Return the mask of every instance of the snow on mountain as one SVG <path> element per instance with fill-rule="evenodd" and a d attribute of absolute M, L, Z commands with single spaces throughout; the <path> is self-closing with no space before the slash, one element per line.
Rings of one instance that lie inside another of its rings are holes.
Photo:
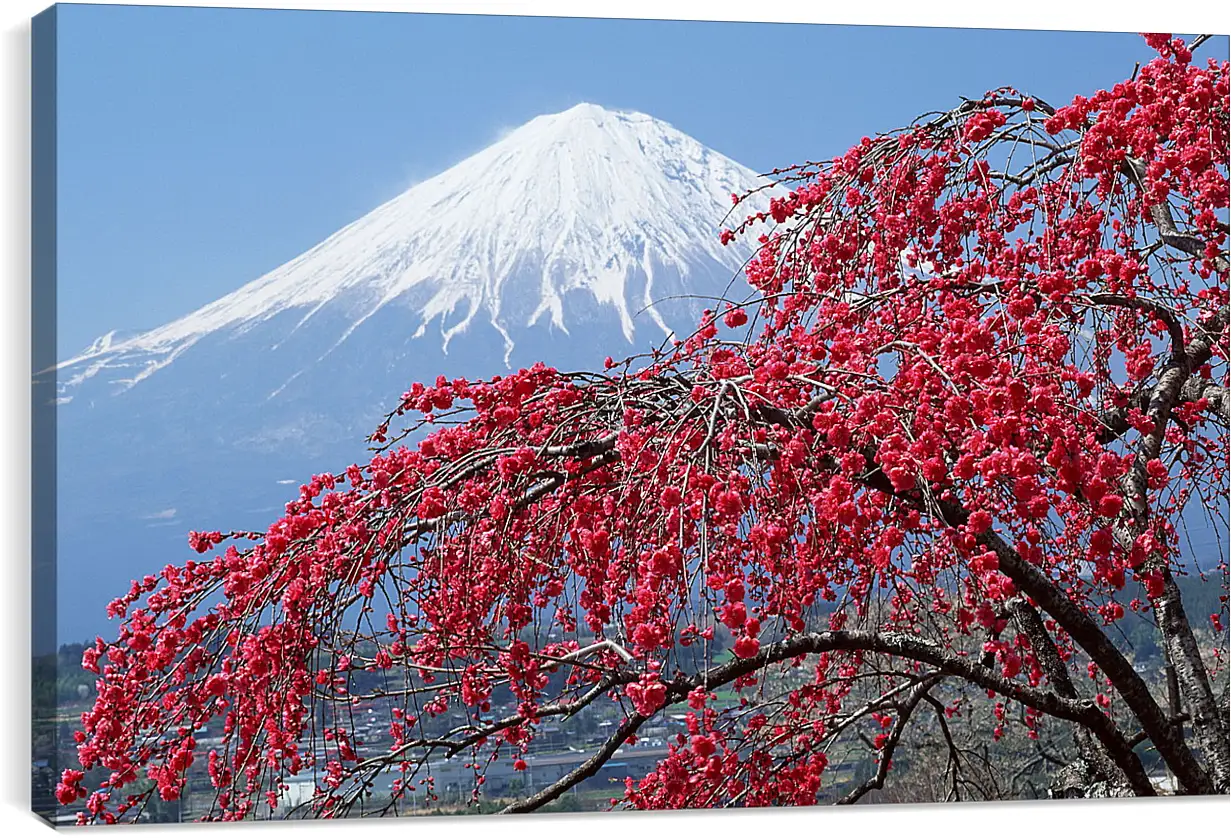
<path fill-rule="evenodd" d="M 565 298 L 579 298 L 581 305 L 606 311 L 630 343 L 640 327 L 657 332 L 659 341 L 673 332 L 655 301 L 686 293 L 720 293 L 723 286 L 694 287 L 697 273 L 732 277 L 748 252 L 718 243 L 718 228 L 731 207 L 731 195 L 762 183 L 755 172 L 708 148 L 664 122 L 641 113 L 613 111 L 583 103 L 561 113 L 537 117 L 490 146 L 439 175 L 418 184 L 344 228 L 305 253 L 234 292 L 164 326 L 119 341 L 108 333 L 83 353 L 60 364 L 63 394 L 102 372 L 120 390 L 134 386 L 170 364 L 205 337 L 222 332 L 243 333 L 290 311 L 297 315 L 294 327 L 272 342 L 274 346 L 327 311 L 344 314 L 347 327 L 330 333 L 324 353 L 345 341 L 369 318 L 396 300 L 413 307 L 408 328 L 418 338 L 438 329 L 442 349 L 478 322 L 494 327 L 502 342 L 507 365 L 519 332 L 541 325 L 569 334 Z"/>

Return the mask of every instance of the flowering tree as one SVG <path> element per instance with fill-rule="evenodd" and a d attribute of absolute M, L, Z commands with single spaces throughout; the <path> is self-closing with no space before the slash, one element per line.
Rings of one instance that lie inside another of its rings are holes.
<path fill-rule="evenodd" d="M 153 795 L 176 800 L 195 761 L 204 759 L 216 797 L 211 817 L 234 819 L 270 811 L 293 776 L 316 778 L 310 813 L 331 817 L 358 811 L 381 781 L 395 813 L 410 794 L 433 794 L 432 761 L 462 759 L 473 772 L 476 797 L 494 760 L 519 768 L 543 725 L 603 704 L 620 708 L 609 738 L 561 780 L 507 805 L 510 812 L 536 810 L 596 772 L 658 715 L 684 713 L 687 726 L 652 772 L 627 781 L 621 804 L 642 809 L 815 803 L 826 790 L 827 753 L 844 736 L 868 750 L 876 773 L 841 798 L 848 803 L 889 781 L 896 749 L 912 725 L 933 725 L 949 742 L 955 794 L 962 752 L 949 736 L 952 717 L 985 700 L 999 726 L 1016 717 L 1030 738 L 1046 727 L 1072 734 L 1079 786 L 1110 795 L 1155 795 L 1138 747 L 1148 742 L 1185 794 L 1229 790 L 1224 613 L 1186 614 L 1177 577 L 1211 571 L 1226 589 L 1226 555 L 1198 555 L 1186 547 L 1185 526 L 1205 515 L 1225 526 L 1228 448 L 1228 63 L 1196 64 L 1182 40 L 1148 35 L 1158 55 L 1126 81 L 1057 109 L 1008 87 L 860 143 L 838 159 L 774 172 L 781 186 L 769 207 L 723 236 L 759 235 L 760 248 L 746 269 L 749 297 L 721 301 L 687 341 L 586 374 L 538 366 L 488 381 L 444 380 L 412 387 L 375 435 L 371 462 L 313 478 L 265 533 L 193 533 L 192 545 L 208 557 L 143 578 L 111 606 L 120 634 L 85 651 L 84 666 L 100 675 L 97 701 L 77 735 L 81 765 L 111 772 L 94 790 L 70 769 L 57 790 L 64 804 L 88 796 L 86 821 L 130 817 Z M 1170 696 L 1148 684 L 1116 638 L 1126 620 L 1150 620 L 1167 665 Z M 379 708 L 378 746 L 356 730 L 355 705 Z M 193 731 L 220 724 L 221 744 L 203 754 Z"/>

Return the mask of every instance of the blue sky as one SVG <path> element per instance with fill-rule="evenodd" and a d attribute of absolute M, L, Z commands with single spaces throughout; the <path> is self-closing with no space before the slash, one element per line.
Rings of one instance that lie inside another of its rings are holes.
<path fill-rule="evenodd" d="M 272 269 L 416 182 L 437 173 L 538 114 L 563 110 L 581 101 L 644 111 L 668 122 L 744 164 L 760 170 L 839 153 L 866 133 L 897 126 L 919 113 L 1008 82 L 1056 102 L 1120 80 L 1150 54 L 1137 35 L 799 25 L 635 21 L 157 7 L 61 6 L 59 56 L 60 356 L 72 354 L 109 329 L 149 329 L 202 305 Z M 1226 38 L 1203 49 L 1226 55 Z"/>

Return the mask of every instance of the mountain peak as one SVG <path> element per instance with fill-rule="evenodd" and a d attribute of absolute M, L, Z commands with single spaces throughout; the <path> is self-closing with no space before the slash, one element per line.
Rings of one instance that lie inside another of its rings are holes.
<path fill-rule="evenodd" d="M 497 144 L 532 145 L 542 141 L 553 142 L 569 142 L 590 145 L 605 137 L 607 141 L 619 134 L 645 134 L 650 137 L 676 134 L 685 137 L 668 123 L 638 111 L 610 109 L 597 104 L 583 102 L 561 112 L 541 115 L 530 120 L 508 134 Z"/>
<path fill-rule="evenodd" d="M 608 108 L 595 103 L 581 102 L 563 111 L 541 115 L 530 120 L 522 127 L 529 127 L 540 122 L 548 122 L 557 126 L 583 122 L 592 122 L 601 127 L 609 127 L 613 125 L 612 120 L 625 123 L 643 121 L 654 121 L 653 117 L 640 112 Z"/>
<path fill-rule="evenodd" d="M 581 102 L 563 111 L 553 114 L 547 114 L 538 118 L 559 119 L 600 119 L 605 116 L 612 116 L 624 113 L 632 113 L 608 108 L 594 103 Z M 638 113 L 635 115 L 643 117 L 647 115 Z"/>

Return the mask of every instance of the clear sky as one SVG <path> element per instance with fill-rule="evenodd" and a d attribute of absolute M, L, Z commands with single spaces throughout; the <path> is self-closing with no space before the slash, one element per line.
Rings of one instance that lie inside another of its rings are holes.
<path fill-rule="evenodd" d="M 758 171 L 839 153 L 866 133 L 896 127 L 920 113 L 1008 83 L 1057 103 L 1124 78 L 1151 55 L 1137 35 L 798 25 L 596 20 L 122 6 L 61 6 L 59 57 L 60 356 L 74 354 L 107 330 L 150 328 L 189 312 L 279 265 L 418 181 L 434 175 L 529 119 L 586 101 L 650 113 Z M 1208 55 L 1227 55 L 1224 37 L 1202 48 Z"/>

